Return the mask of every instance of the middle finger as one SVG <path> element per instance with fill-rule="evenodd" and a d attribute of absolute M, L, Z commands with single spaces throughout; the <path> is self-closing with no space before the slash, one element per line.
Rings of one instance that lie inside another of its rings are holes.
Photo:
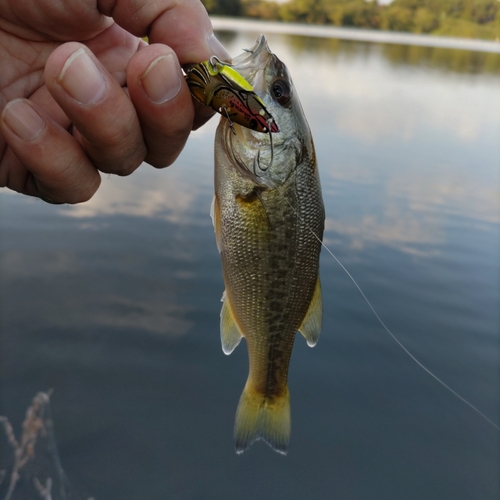
<path fill-rule="evenodd" d="M 137 52 L 130 61 L 127 70 L 127 83 L 130 96 L 136 108 L 142 128 L 144 139 L 148 147 L 147 162 L 156 167 L 160 168 L 172 164 L 181 151 L 193 126 L 194 110 L 193 103 L 189 89 L 184 78 L 176 55 L 172 49 L 165 45 L 159 44 L 153 44 Z"/>
<path fill-rule="evenodd" d="M 89 49 L 83 45 L 75 42 L 69 42 L 57 48 L 48 59 L 45 70 L 45 81 L 48 89 L 55 101 L 59 104 L 75 127 L 74 135 L 81 143 L 94 165 L 103 172 L 121 175 L 128 175 L 138 167 L 146 155 L 146 149 L 136 111 L 127 94 L 107 71 Z"/>

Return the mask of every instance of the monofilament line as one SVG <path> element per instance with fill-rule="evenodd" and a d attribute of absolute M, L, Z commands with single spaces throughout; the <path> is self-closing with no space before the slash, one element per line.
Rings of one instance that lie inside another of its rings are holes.
<path fill-rule="evenodd" d="M 449 386 L 416 358 L 399 340 L 386 325 L 380 317 L 356 281 L 346 268 L 326 245 L 314 232 L 310 227 L 307 228 L 316 239 L 320 242 L 322 246 L 333 258 L 347 275 L 353 283 L 381 325 L 384 329 L 406 354 L 421 368 L 432 377 L 440 384 L 460 400 L 467 405 L 477 413 L 485 420 L 496 429 L 500 431 L 500 427 L 466 399 Z M 304 222 L 303 218 L 301 216 L 284 195 L 283 197 L 299 218 Z"/>

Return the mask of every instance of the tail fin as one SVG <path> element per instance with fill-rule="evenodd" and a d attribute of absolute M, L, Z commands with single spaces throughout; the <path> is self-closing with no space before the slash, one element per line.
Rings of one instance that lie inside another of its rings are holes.
<path fill-rule="evenodd" d="M 288 386 L 282 395 L 270 398 L 250 388 L 247 382 L 240 399 L 236 414 L 234 434 L 236 453 L 241 454 L 256 440 L 262 439 L 276 451 L 286 456 L 291 430 L 290 405 Z"/>

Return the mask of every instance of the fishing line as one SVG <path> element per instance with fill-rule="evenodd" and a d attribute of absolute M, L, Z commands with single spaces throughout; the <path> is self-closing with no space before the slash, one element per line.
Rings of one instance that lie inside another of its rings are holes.
<path fill-rule="evenodd" d="M 346 268 L 320 238 L 315 234 L 313 230 L 306 225 L 307 228 L 315 238 L 319 241 L 322 246 L 333 258 L 347 275 L 353 283 L 379 322 L 384 329 L 404 352 L 422 369 L 432 377 L 446 389 L 481 416 L 485 420 L 496 429 L 500 431 L 500 426 L 498 425 L 490 419 L 476 407 L 448 385 L 415 357 L 390 330 L 380 317 L 371 303 L 356 281 Z M 303 218 L 284 195 L 282 195 L 283 198 L 299 218 L 304 222 Z"/>

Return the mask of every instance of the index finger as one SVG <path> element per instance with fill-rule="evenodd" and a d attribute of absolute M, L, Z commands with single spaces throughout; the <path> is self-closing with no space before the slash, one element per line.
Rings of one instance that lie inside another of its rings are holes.
<path fill-rule="evenodd" d="M 214 35 L 211 23 L 205 8 L 200 0 L 165 0 L 152 2 L 148 0 L 102 0 L 98 0 L 98 8 L 102 13 L 111 17 L 123 28 L 133 34 L 140 37 L 148 36 L 151 43 L 161 43 L 169 46 L 175 51 L 181 65 L 200 62 L 209 59 L 213 54 L 223 60 L 230 61 L 230 57 L 226 50 Z"/>

